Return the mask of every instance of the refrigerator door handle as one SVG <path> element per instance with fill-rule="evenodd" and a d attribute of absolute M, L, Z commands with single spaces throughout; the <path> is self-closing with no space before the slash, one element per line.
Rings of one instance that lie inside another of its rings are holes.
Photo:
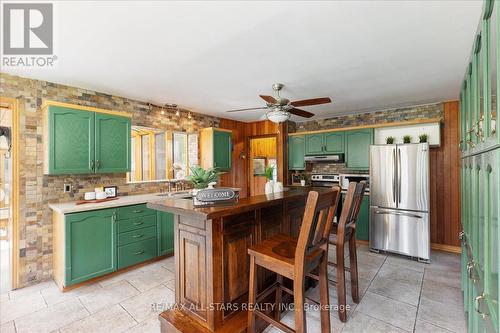
<path fill-rule="evenodd" d="M 414 218 L 422 219 L 422 216 L 421 216 L 414 214 L 405 213 L 401 212 L 395 212 L 378 210 L 374 212 L 377 214 L 386 215 L 393 215 L 404 216 Z"/>
<path fill-rule="evenodd" d="M 398 159 L 397 164 L 398 186 L 397 194 L 398 202 L 399 204 L 401 201 L 401 152 L 399 148 L 397 150 Z"/>
<path fill-rule="evenodd" d="M 396 149 L 397 148 L 393 149 L 392 159 L 393 165 L 393 174 L 392 181 L 393 199 L 394 203 L 396 203 L 397 199 L 396 198 Z"/>

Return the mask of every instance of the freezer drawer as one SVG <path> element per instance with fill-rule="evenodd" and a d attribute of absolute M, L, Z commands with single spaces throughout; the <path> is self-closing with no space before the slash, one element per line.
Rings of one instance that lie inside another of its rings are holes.
<path fill-rule="evenodd" d="M 370 209 L 370 248 L 380 250 L 402 254 L 415 257 L 425 260 L 430 260 L 429 214 L 425 213 L 388 209 L 384 209 L 372 206 Z"/>

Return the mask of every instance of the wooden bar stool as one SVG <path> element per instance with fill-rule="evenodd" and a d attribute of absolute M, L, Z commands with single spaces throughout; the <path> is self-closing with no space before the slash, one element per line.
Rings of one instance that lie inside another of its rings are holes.
<path fill-rule="evenodd" d="M 328 238 L 340 195 L 340 187 L 335 186 L 332 190 L 321 194 L 312 190 L 308 196 L 300 232 L 298 239 L 282 234 L 277 235 L 249 248 L 248 252 L 250 257 L 249 301 L 247 333 L 255 333 L 255 317 L 257 316 L 285 332 L 306 332 L 305 301 L 305 289 L 304 285 L 305 279 L 312 271 L 319 267 L 319 271 L 321 315 L 321 329 L 323 333 L 330 332 L 329 301 L 327 268 L 328 258 Z M 280 306 L 282 290 L 294 296 L 295 330 L 280 322 L 281 310 L 274 311 L 274 319 L 257 309 L 255 305 L 275 291 L 275 305 Z M 257 265 L 277 273 L 277 278 L 276 282 L 257 296 Z M 293 280 L 293 292 L 282 284 L 283 276 Z"/>
<path fill-rule="evenodd" d="M 336 263 L 328 261 L 328 265 L 336 267 L 336 273 L 337 281 L 333 280 L 328 280 L 337 286 L 339 319 L 343 322 L 347 321 L 346 310 L 346 296 L 345 271 L 350 271 L 351 289 L 351 294 L 354 302 L 359 303 L 358 273 L 357 264 L 356 245 L 355 224 L 358 217 L 366 186 L 366 182 L 362 181 L 358 183 L 354 182 L 350 183 L 347 191 L 339 221 L 334 224 L 329 239 L 329 244 L 336 246 Z M 349 257 L 350 267 L 345 267 L 344 250 L 344 243 L 349 242 Z"/>

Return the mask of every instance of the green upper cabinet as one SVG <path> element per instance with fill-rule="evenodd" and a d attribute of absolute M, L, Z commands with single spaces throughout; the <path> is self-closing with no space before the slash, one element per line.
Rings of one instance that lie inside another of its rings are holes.
<path fill-rule="evenodd" d="M 218 168 L 219 170 L 226 171 L 231 169 L 232 159 L 232 132 L 229 130 L 220 129 L 211 127 L 209 128 L 204 128 L 200 130 L 200 158 L 201 156 L 200 166 L 206 169 L 209 168 Z"/>
<path fill-rule="evenodd" d="M 49 104 L 43 107 L 44 130 L 43 134 L 44 140 L 44 173 L 53 175 L 58 174 L 76 174 L 91 173 L 124 172 L 130 171 L 131 160 L 131 125 L 130 118 L 113 114 L 109 111 L 97 112 L 97 109 L 68 105 L 61 103 L 54 105 Z"/>
<path fill-rule="evenodd" d="M 131 159 L 131 122 L 129 118 L 101 113 L 96 113 L 95 118 L 95 137 L 96 147 L 95 151 L 96 155 L 95 170 L 98 173 L 125 172 L 130 171 Z"/>
<path fill-rule="evenodd" d="M 170 254 L 174 252 L 174 215 L 171 213 L 157 211 L 157 228 L 158 234 L 157 238 L 158 244 L 158 255 L 160 256 Z"/>
<path fill-rule="evenodd" d="M 86 111 L 63 107 L 54 106 L 49 108 L 47 118 L 47 128 L 45 133 L 48 143 L 46 142 L 46 158 L 48 163 L 45 163 L 46 173 L 51 174 L 71 174 L 94 173 L 93 167 L 95 151 L 95 145 L 94 124 L 95 112 Z"/>
<path fill-rule="evenodd" d="M 306 147 L 305 141 L 306 141 L 304 136 L 295 135 L 293 136 L 289 136 L 288 141 L 288 170 L 305 170 L 305 158 L 304 160 L 305 152 L 305 145 Z"/>
<path fill-rule="evenodd" d="M 66 215 L 65 220 L 65 287 L 74 284 L 115 271 L 117 268 L 117 255 L 116 251 L 117 247 L 116 213 L 115 209 L 105 209 L 103 210 L 91 211 Z"/>
<path fill-rule="evenodd" d="M 340 131 L 336 132 L 330 132 L 324 133 L 324 144 L 325 150 L 324 148 L 325 153 L 331 154 L 338 153 L 343 153 L 344 151 L 344 132 L 338 132 Z"/>
<path fill-rule="evenodd" d="M 231 167 L 231 157 L 232 147 L 231 136 L 231 132 L 214 130 L 213 137 L 213 151 L 214 167 L 223 170 L 229 170 Z"/>
<path fill-rule="evenodd" d="M 330 132 L 310 134 L 306 135 L 306 155 L 316 155 L 327 154 L 344 153 L 344 132 L 340 131 L 333 131 L 335 132 Z"/>
<path fill-rule="evenodd" d="M 306 148 L 306 154 L 322 154 L 324 151 L 324 137 L 323 133 L 318 133 L 320 134 L 309 134 L 305 136 Z"/>
<path fill-rule="evenodd" d="M 373 142 L 373 129 L 361 129 L 359 130 L 354 130 L 345 132 L 345 152 L 346 168 L 350 169 L 361 170 L 369 170 L 369 147 Z"/>

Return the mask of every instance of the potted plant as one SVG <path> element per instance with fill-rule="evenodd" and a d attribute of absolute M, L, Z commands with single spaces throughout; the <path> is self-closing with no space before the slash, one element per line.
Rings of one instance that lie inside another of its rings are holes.
<path fill-rule="evenodd" d="M 419 141 L 420 143 L 424 143 L 428 142 L 428 135 L 426 134 L 423 134 L 419 135 Z"/>
<path fill-rule="evenodd" d="M 405 135 L 403 138 L 403 143 L 408 144 L 406 143 L 411 143 L 411 141 L 412 137 L 409 135 Z"/>
<path fill-rule="evenodd" d="M 272 194 L 274 190 L 273 177 L 274 166 L 270 165 L 269 165 L 265 167 L 264 176 L 266 177 L 267 181 L 265 185 L 265 194 Z"/>
<path fill-rule="evenodd" d="M 307 175 L 303 173 L 300 176 L 300 180 L 301 186 L 305 187 L 304 186 L 306 185 L 307 179 Z"/>
<path fill-rule="evenodd" d="M 393 144 L 395 140 L 396 139 L 392 136 L 390 136 L 386 138 L 386 143 L 389 144 Z"/>
<path fill-rule="evenodd" d="M 224 172 L 220 172 L 215 168 L 211 168 L 205 169 L 199 166 L 193 166 L 195 167 L 190 167 L 191 173 L 186 179 L 192 184 L 195 190 L 193 190 L 193 194 L 196 194 L 198 190 L 207 188 L 209 183 L 217 182 L 219 177 Z"/>

